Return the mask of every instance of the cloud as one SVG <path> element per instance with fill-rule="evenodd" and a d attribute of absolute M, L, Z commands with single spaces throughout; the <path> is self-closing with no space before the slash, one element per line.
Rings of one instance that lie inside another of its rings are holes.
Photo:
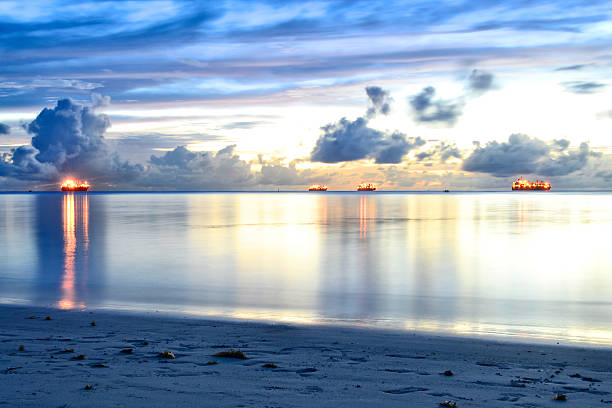
<path fill-rule="evenodd" d="M 389 95 L 389 92 L 377 86 L 367 86 L 366 89 L 366 93 L 369 99 L 370 105 L 366 114 L 367 117 L 373 117 L 377 114 L 381 113 L 386 116 L 390 111 L 390 104 L 392 100 Z"/>
<path fill-rule="evenodd" d="M 381 141 L 382 147 L 374 155 L 376 164 L 396 164 L 401 163 L 403 158 L 409 151 L 426 143 L 421 137 L 411 138 L 407 138 L 405 134 L 396 131 L 388 137 Z"/>
<path fill-rule="evenodd" d="M 438 144 L 428 151 L 424 151 L 420 152 L 415 155 L 418 161 L 422 161 L 426 159 L 434 158 L 434 157 L 442 163 L 444 163 L 452 157 L 460 159 L 462 158 L 460 151 L 454 143 L 450 144 L 443 141 Z"/>
<path fill-rule="evenodd" d="M 410 98 L 409 102 L 413 110 L 415 120 L 420 123 L 443 124 L 447 126 L 453 126 L 458 118 L 462 113 L 463 103 L 458 101 L 437 99 L 435 100 L 436 91 L 434 87 L 428 86 L 418 94 Z"/>
<path fill-rule="evenodd" d="M 0 123 L 0 135 L 6 135 L 10 134 L 10 126 L 6 125 L 7 124 Z"/>
<path fill-rule="evenodd" d="M 313 172 L 310 170 L 301 171 L 297 169 L 295 163 L 291 163 L 287 166 L 283 165 L 279 162 L 275 161 L 271 162 L 267 162 L 263 160 L 263 156 L 259 155 L 259 161 L 262 167 L 260 171 L 257 175 L 257 184 L 263 185 L 284 186 L 302 185 L 316 181 L 313 177 Z M 323 182 L 326 180 L 322 180 L 320 176 L 316 182 Z"/>
<path fill-rule="evenodd" d="M 577 65 L 566 66 L 555 69 L 555 71 L 573 71 L 580 70 L 588 66 L 588 64 L 575 64 Z"/>
<path fill-rule="evenodd" d="M 578 81 L 572 81 L 570 82 L 565 82 L 561 84 L 564 86 L 566 91 L 578 94 L 591 94 L 602 90 L 608 85 L 596 82 Z"/>
<path fill-rule="evenodd" d="M 237 188 L 247 186 L 253 183 L 253 176 L 250 170 L 250 164 L 240 158 L 234 153 L 235 145 L 230 145 L 216 152 L 191 152 L 184 146 L 179 146 L 161 156 L 151 155 L 150 164 L 142 178 L 138 183 L 144 186 L 177 189 L 203 189 L 226 188 L 230 186 Z"/>
<path fill-rule="evenodd" d="M 483 93 L 491 89 L 493 85 L 493 81 L 494 77 L 492 73 L 477 69 L 473 69 L 468 79 L 468 88 L 474 92 Z"/>
<path fill-rule="evenodd" d="M 366 91 L 371 105 L 364 116 L 351 121 L 345 118 L 340 119 L 337 123 L 327 124 L 321 128 L 322 133 L 311 153 L 310 160 L 314 162 L 333 163 L 352 161 L 369 158 L 374 158 L 377 164 L 391 164 L 400 163 L 408 151 L 425 143 L 420 137 L 414 138 L 409 138 L 404 134 L 398 131 L 390 133 L 377 130 L 368 126 L 368 122 L 379 113 L 385 114 L 389 112 L 391 100 L 387 92 L 378 87 L 367 87 Z"/>
<path fill-rule="evenodd" d="M 35 119 L 24 127 L 28 133 L 32 135 L 31 144 L 19 147 L 4 157 L 0 167 L 0 176 L 14 177 L 29 180 L 56 181 L 65 175 L 74 173 L 84 178 L 96 179 L 100 182 L 112 183 L 118 179 L 125 180 L 132 178 L 142 170 L 142 166 L 130 164 L 120 159 L 117 153 L 110 150 L 104 138 L 104 133 L 111 124 L 107 115 L 94 113 L 93 107 L 80 105 L 69 99 L 60 99 L 54 108 L 44 108 Z"/>
<path fill-rule="evenodd" d="M 235 152 L 235 144 L 214 152 L 194 152 L 181 145 L 159 155 L 151 155 L 146 165 L 131 163 L 121 158 L 103 136 L 110 125 L 109 117 L 95 112 L 95 108 L 107 104 L 110 99 L 98 96 L 92 96 L 92 106 L 84 106 L 69 99 L 59 100 L 54 108 L 44 108 L 35 119 L 23 127 L 32 135 L 31 144 L 18 147 L 7 153 L 0 154 L 0 177 L 24 181 L 56 182 L 68 175 L 86 179 L 98 189 L 113 188 L 153 188 L 179 190 L 247 189 L 266 184 L 283 185 L 293 185 L 307 183 L 309 172 L 296 170 L 295 164 L 284 166 L 278 162 L 267 163 L 262 161 L 262 170 L 256 174 L 251 171 L 251 164 L 241 159 Z"/>
<path fill-rule="evenodd" d="M 496 177 L 512 176 L 530 174 L 545 176 L 560 176 L 569 174 L 581 169 L 587 164 L 589 158 L 601 155 L 591 151 L 587 143 L 581 143 L 578 150 L 568 150 L 569 142 L 563 140 L 559 141 L 547 142 L 521 134 L 512 134 L 507 142 L 500 142 L 495 141 L 487 143 L 484 147 L 477 145 L 474 151 L 463 162 L 462 169 L 467 171 L 474 172 L 488 173 Z"/>
<path fill-rule="evenodd" d="M 106 107 L 110 105 L 111 100 L 110 96 L 104 96 L 98 93 L 91 93 L 92 108 L 97 108 Z"/>
<path fill-rule="evenodd" d="M 56 166 L 62 166 L 68 161 L 85 156 L 89 153 L 95 153 L 104 148 L 104 133 L 110 125 L 110 120 L 106 115 L 94 113 L 90 107 L 85 107 L 68 99 L 58 100 L 56 107 L 52 109 L 44 108 L 34 121 L 29 124 L 26 129 L 32 135 L 32 146 L 40 152 L 36 156 L 37 160 L 43 163 L 50 163 Z"/>

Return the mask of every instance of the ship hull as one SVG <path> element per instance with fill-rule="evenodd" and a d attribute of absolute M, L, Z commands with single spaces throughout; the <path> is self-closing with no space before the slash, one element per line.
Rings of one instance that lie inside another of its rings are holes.
<path fill-rule="evenodd" d="M 376 188 L 358 188 L 357 191 L 376 191 Z"/>
<path fill-rule="evenodd" d="M 549 191 L 550 189 L 550 187 L 546 187 L 536 186 L 538 187 L 526 188 L 518 188 L 512 187 L 512 191 Z"/>
<path fill-rule="evenodd" d="M 322 192 L 327 191 L 326 187 L 325 189 L 309 189 L 308 191 Z"/>
<path fill-rule="evenodd" d="M 61 191 L 66 192 L 83 192 L 88 191 L 89 187 L 61 187 Z"/>

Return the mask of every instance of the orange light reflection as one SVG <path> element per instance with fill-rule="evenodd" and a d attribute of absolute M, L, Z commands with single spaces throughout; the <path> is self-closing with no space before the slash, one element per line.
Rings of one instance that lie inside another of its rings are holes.
<path fill-rule="evenodd" d="M 64 269 L 61 281 L 61 298 L 58 302 L 59 309 L 72 309 L 76 307 L 76 292 L 75 287 L 76 279 L 77 243 L 82 244 L 82 252 L 86 258 L 89 243 L 88 228 L 89 221 L 88 216 L 88 199 L 87 195 L 80 195 L 68 194 L 63 196 L 63 209 Z M 82 237 L 77 229 L 77 221 L 80 221 L 81 225 Z M 86 306 L 83 304 L 77 304 L 81 308 Z"/>

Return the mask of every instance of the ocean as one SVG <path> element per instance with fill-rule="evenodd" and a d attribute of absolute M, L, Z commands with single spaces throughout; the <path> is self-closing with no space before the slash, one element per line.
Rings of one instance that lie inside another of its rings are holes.
<path fill-rule="evenodd" d="M 485 192 L 449 193 L 377 192 L 299 192 L 113 193 L 91 192 L 87 193 L 0 193 L 0 302 L 49 306 L 65 309 L 113 309 L 195 314 L 214 317 L 320 324 L 346 324 L 475 336 L 504 336 L 508 338 L 576 341 L 612 345 L 612 192 Z"/>

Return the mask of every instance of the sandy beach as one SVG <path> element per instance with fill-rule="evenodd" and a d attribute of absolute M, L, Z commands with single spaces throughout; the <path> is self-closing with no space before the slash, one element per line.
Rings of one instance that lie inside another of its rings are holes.
<path fill-rule="evenodd" d="M 2 376 L 0 406 L 39 407 L 132 407 L 175 406 L 253 407 L 329 407 L 342 406 L 437 407 L 446 401 L 459 407 L 550 407 L 562 405 L 583 407 L 612 405 L 612 350 L 591 347 L 533 344 L 440 336 L 359 328 L 255 323 L 251 322 L 204 320 L 192 317 L 179 317 L 104 311 L 63 311 L 34 307 L 0 306 L 0 372 Z M 214 356 L 233 349 L 241 351 L 246 359 Z M 565 394 L 567 402 L 552 399 L 557 394 Z"/>

